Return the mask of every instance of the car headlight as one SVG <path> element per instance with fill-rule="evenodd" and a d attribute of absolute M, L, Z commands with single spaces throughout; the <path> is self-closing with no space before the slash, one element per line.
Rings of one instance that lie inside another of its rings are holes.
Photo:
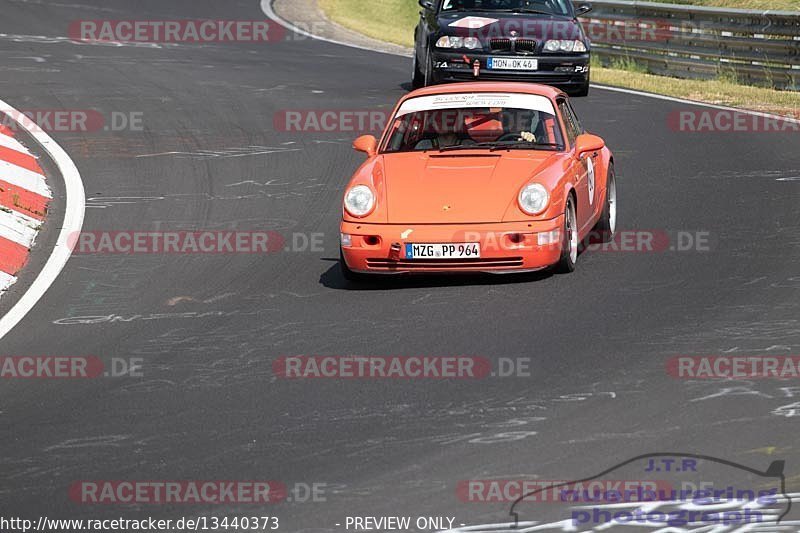
<path fill-rule="evenodd" d="M 371 189 L 364 185 L 356 185 L 349 190 L 345 196 L 344 204 L 347 212 L 356 217 L 363 217 L 369 214 L 373 209 L 375 205 L 375 197 Z"/>
<path fill-rule="evenodd" d="M 543 49 L 548 52 L 574 52 L 578 53 L 587 52 L 586 44 L 579 40 L 547 40 Z"/>
<path fill-rule="evenodd" d="M 467 37 L 469 38 L 464 38 L 463 44 L 465 48 L 470 49 L 476 49 L 481 48 L 481 44 L 479 39 L 474 37 Z"/>
<path fill-rule="evenodd" d="M 459 48 L 463 47 L 463 38 L 454 36 L 443 36 L 437 41 L 436 46 L 439 48 Z"/>
<path fill-rule="evenodd" d="M 530 215 L 537 215 L 544 211 L 548 206 L 550 197 L 546 188 L 539 183 L 530 184 L 523 188 L 519 195 L 518 201 L 521 208 L 524 212 Z"/>
<path fill-rule="evenodd" d="M 464 38 L 456 36 L 442 36 L 436 43 L 436 48 L 443 48 L 458 49 L 456 48 L 476 49 L 481 48 L 480 39 L 473 37 Z"/>

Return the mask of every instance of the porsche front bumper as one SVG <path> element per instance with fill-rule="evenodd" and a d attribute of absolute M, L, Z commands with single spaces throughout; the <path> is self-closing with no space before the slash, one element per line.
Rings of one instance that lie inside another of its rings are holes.
<path fill-rule="evenodd" d="M 558 262 L 561 251 L 563 216 L 548 221 L 450 225 L 436 224 L 401 225 L 397 224 L 370 224 L 342 222 L 341 231 L 343 236 L 342 255 L 350 270 L 360 273 L 378 274 L 433 273 L 476 272 L 503 273 L 535 271 L 544 269 Z M 437 258 L 411 259 L 406 256 L 406 244 L 437 244 L 460 243 L 480 243 L 480 258 Z"/>

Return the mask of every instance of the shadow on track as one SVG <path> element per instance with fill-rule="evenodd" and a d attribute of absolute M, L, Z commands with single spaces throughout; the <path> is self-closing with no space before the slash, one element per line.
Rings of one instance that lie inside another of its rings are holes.
<path fill-rule="evenodd" d="M 528 273 L 499 274 L 463 273 L 448 275 L 388 275 L 382 274 L 374 275 L 375 279 L 358 282 L 347 281 L 343 276 L 337 259 L 324 257 L 323 261 L 336 263 L 320 275 L 320 283 L 327 288 L 339 290 L 361 291 L 372 290 L 395 290 L 440 287 L 492 285 L 515 284 L 537 282 L 554 276 L 551 272 L 543 271 Z"/>

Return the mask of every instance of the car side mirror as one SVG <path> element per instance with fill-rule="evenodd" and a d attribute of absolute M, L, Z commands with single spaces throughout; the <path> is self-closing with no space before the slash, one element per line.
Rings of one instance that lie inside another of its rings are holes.
<path fill-rule="evenodd" d="M 575 13 L 576 17 L 582 16 L 587 14 L 593 10 L 593 6 L 588 4 L 582 4 L 576 8 Z"/>
<path fill-rule="evenodd" d="M 428 10 L 432 10 L 435 8 L 435 4 L 434 0 L 419 0 L 419 5 L 423 8 Z"/>
<path fill-rule="evenodd" d="M 355 140 L 353 143 L 353 148 L 358 151 L 366 153 L 370 157 L 377 155 L 377 148 L 378 142 L 376 138 L 372 135 L 363 135 Z"/>
<path fill-rule="evenodd" d="M 575 145 L 576 155 L 580 157 L 587 153 L 599 151 L 605 147 L 605 141 L 600 137 L 586 133 L 577 137 Z"/>

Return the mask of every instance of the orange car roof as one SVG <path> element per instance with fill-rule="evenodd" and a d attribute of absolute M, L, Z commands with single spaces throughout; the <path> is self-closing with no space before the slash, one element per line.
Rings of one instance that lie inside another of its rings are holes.
<path fill-rule="evenodd" d="M 402 101 L 415 97 L 442 94 L 470 92 L 502 92 L 532 94 L 546 97 L 554 101 L 557 96 L 565 94 L 562 91 L 550 86 L 538 84 L 518 82 L 464 82 L 460 83 L 451 83 L 431 86 L 419 89 L 412 92 L 403 97 Z"/>

